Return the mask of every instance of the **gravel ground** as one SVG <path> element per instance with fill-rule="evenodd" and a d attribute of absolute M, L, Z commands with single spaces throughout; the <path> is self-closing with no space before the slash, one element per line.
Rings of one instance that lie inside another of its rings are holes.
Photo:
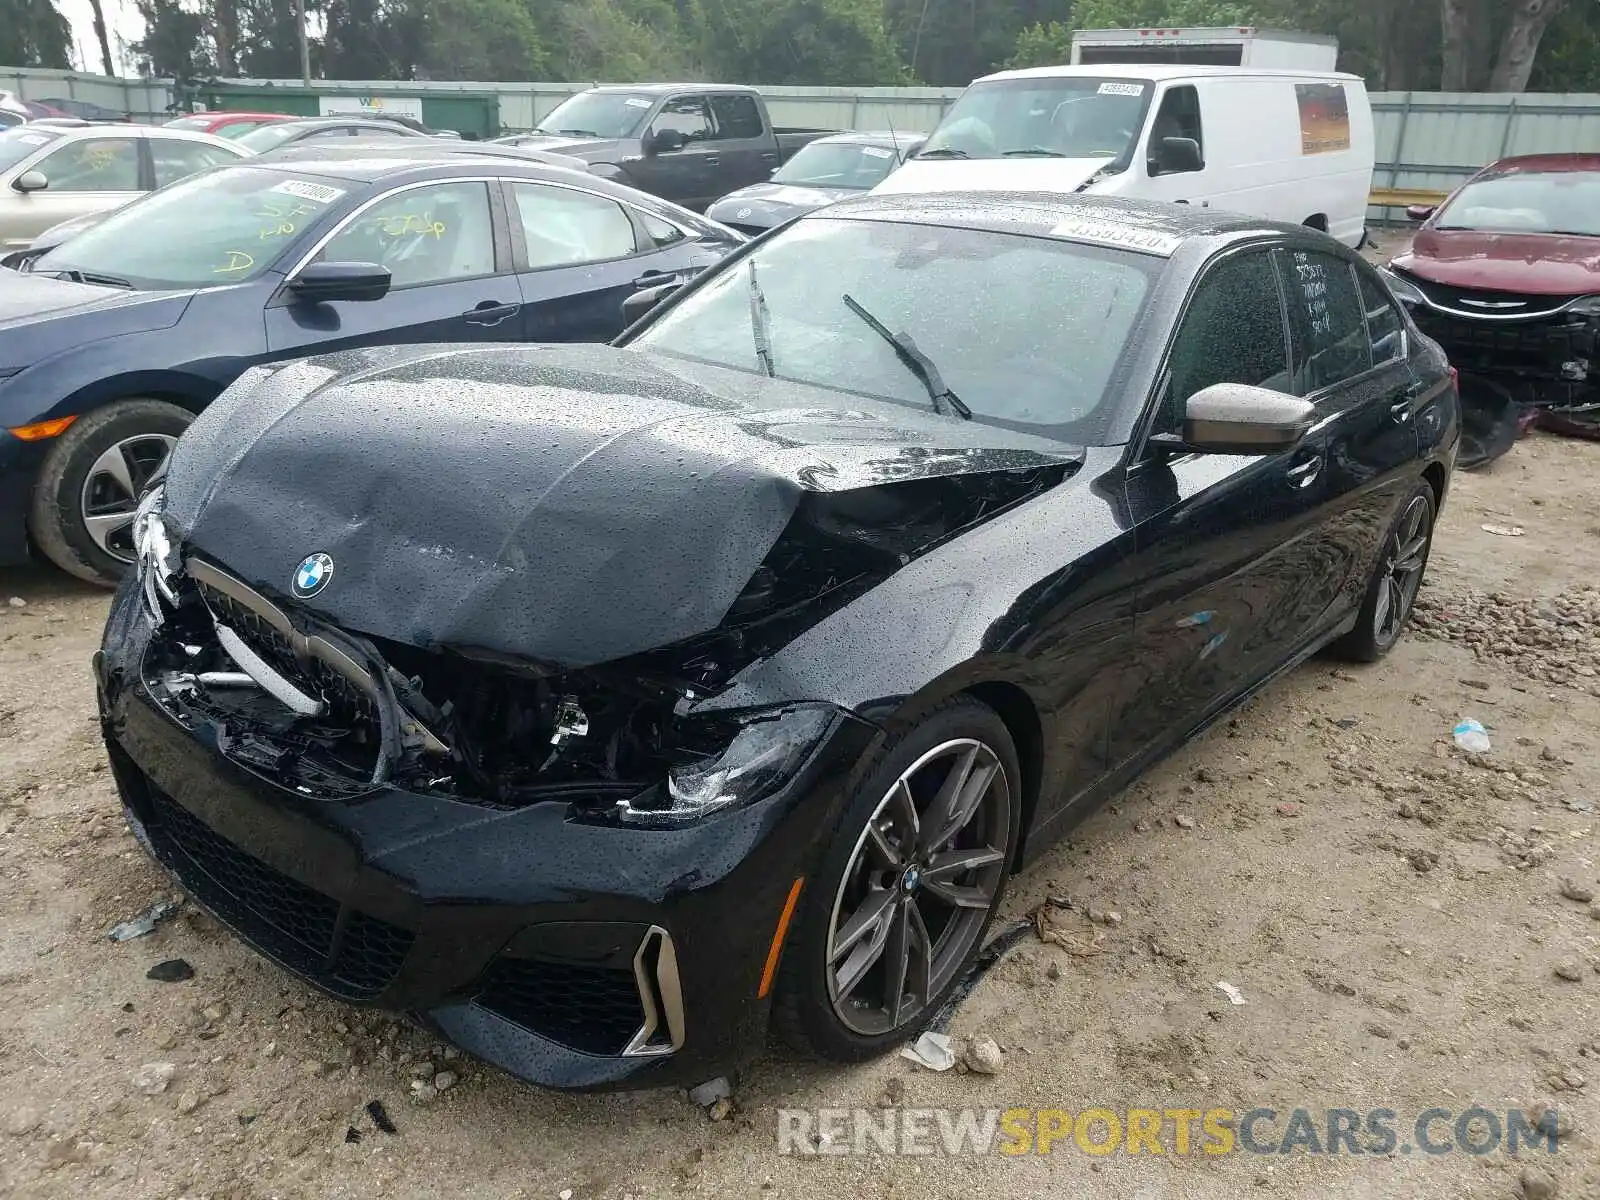
<path fill-rule="evenodd" d="M 528 1197 L 605 1200 L 675 1195 L 932 1197 L 1101 1195 L 1120 1197 L 1600 1197 L 1600 910 L 1581 898 L 1600 886 L 1595 809 L 1600 797 L 1600 590 L 1595 589 L 1600 497 L 1594 447 L 1536 434 L 1485 474 L 1459 477 L 1441 526 L 1417 628 L 1382 665 L 1350 671 L 1319 659 L 1288 676 L 1121 796 L 1015 883 L 1006 919 L 1041 910 L 1061 945 L 1029 936 L 987 974 L 956 1016 L 951 1033 L 996 1042 L 998 1072 L 935 1074 L 897 1057 L 847 1070 L 770 1054 L 711 1119 L 676 1092 L 590 1097 L 544 1093 L 456 1055 L 383 1017 L 326 1000 L 267 965 L 189 907 L 145 937 L 115 945 L 107 930 L 171 892 L 123 827 L 98 741 L 88 669 L 106 598 L 40 569 L 0 580 L 0 973 L 0 1193 L 28 1197 Z M 1068 1139 L 1047 1156 L 780 1156 L 777 1109 L 845 1106 L 1273 1109 L 1392 1108 L 1403 1131 L 1422 1109 L 1518 1108 L 1551 1100 L 1572 1128 L 1554 1153 L 1338 1155 L 1084 1155 Z M 1493 749 L 1470 757 L 1451 745 L 1450 730 L 1468 716 L 1486 725 Z M 146 972 L 172 958 L 192 964 L 193 978 L 157 983 Z M 365 1107 L 376 1099 L 397 1131 L 382 1133 Z M 1216 982 L 1236 985 L 1246 1004 L 1229 1004 Z"/>

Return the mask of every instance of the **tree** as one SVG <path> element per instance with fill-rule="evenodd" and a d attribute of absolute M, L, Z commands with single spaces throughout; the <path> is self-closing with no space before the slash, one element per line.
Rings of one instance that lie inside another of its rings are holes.
<path fill-rule="evenodd" d="M 213 75 L 216 66 L 211 44 L 206 33 L 206 18 L 204 13 L 183 8 L 178 0 L 136 0 L 136 8 L 145 25 L 145 35 L 130 47 L 136 57 L 141 74 L 187 81 Z"/>
<path fill-rule="evenodd" d="M 1502 42 L 1497 62 L 1490 80 L 1490 90 L 1498 92 L 1521 92 L 1526 89 L 1541 42 L 1550 24 L 1565 8 L 1567 0 L 1517 0 L 1511 7 L 1510 25 Z"/>
<path fill-rule="evenodd" d="M 1181 27 L 1235 26 L 1257 24 L 1259 7 L 1250 0 L 1081 0 L 1073 11 L 1071 21 L 1031 25 L 1020 34 L 1013 54 L 1007 65 L 1016 67 L 1070 63 L 1072 34 L 1075 30 L 1138 28 L 1154 26 Z"/>
<path fill-rule="evenodd" d="M 116 74 L 115 66 L 112 58 L 103 8 L 102 0 L 89 0 L 92 16 L 92 27 L 100 50 L 103 72 L 108 77 Z"/>
<path fill-rule="evenodd" d="M 71 30 L 69 22 L 57 10 L 51 0 L 0 0 L 0 64 L 22 67 L 65 69 L 70 67 Z"/>
<path fill-rule="evenodd" d="M 818 85 L 888 85 L 905 82 L 906 73 L 886 30 L 881 0 L 700 0 L 700 38 L 703 63 L 715 77 L 768 84 L 802 83 Z"/>
<path fill-rule="evenodd" d="M 1072 0 L 1012 0 L 1004 4 L 993 0 L 886 0 L 885 20 L 898 52 L 916 78 L 937 85 L 961 85 L 994 69 L 1012 54 L 1021 31 L 1032 26 L 1067 21 L 1072 11 Z"/>

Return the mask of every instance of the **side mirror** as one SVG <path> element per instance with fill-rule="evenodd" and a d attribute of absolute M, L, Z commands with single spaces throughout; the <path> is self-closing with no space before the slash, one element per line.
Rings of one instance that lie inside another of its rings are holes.
<path fill-rule="evenodd" d="M 647 135 L 643 148 L 648 155 L 676 152 L 682 150 L 687 143 L 687 138 L 681 131 L 672 129 L 660 129 Z"/>
<path fill-rule="evenodd" d="M 625 327 L 629 327 L 644 317 L 662 302 L 682 287 L 682 283 L 668 283 L 637 291 L 623 300 L 622 311 Z"/>
<path fill-rule="evenodd" d="M 1269 455 L 1290 451 L 1299 444 L 1314 422 L 1315 408 L 1309 401 L 1268 389 L 1235 383 L 1218 383 L 1193 394 L 1186 402 L 1182 440 L 1185 448 L 1199 452 L 1248 455 Z"/>
<path fill-rule="evenodd" d="M 1436 210 L 1436 206 L 1423 204 L 1415 204 L 1406 207 L 1407 217 L 1411 220 L 1420 223 L 1430 218 Z"/>
<path fill-rule="evenodd" d="M 1199 171 L 1205 167 L 1199 144 L 1195 139 L 1184 137 L 1162 137 L 1157 144 L 1155 153 L 1149 157 L 1148 169 L 1151 176 Z"/>
<path fill-rule="evenodd" d="M 48 189 L 49 183 L 47 176 L 41 171 L 35 169 L 26 171 L 14 180 L 12 186 L 15 191 L 26 194 Z"/>
<path fill-rule="evenodd" d="M 383 299 L 390 290 L 392 280 L 391 271 L 377 264 L 358 262 L 322 262 L 309 265 L 287 285 L 296 301 L 307 303 L 321 303 L 335 301 L 374 301 Z"/>

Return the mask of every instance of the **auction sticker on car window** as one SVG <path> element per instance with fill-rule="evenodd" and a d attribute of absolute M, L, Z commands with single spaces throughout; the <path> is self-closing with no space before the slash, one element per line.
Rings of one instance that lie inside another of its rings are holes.
<path fill-rule="evenodd" d="M 333 203 L 346 194 L 345 189 L 297 180 L 285 180 L 273 186 L 270 190 L 276 193 L 288 195 L 325 205 Z"/>
<path fill-rule="evenodd" d="M 1097 93 L 1104 95 L 1139 96 L 1143 95 L 1144 85 L 1136 83 L 1114 82 L 1101 82 Z"/>
<path fill-rule="evenodd" d="M 861 152 L 865 156 L 878 159 L 888 159 L 893 157 L 893 152 L 887 149 L 869 146 L 863 147 Z"/>
<path fill-rule="evenodd" d="M 1108 222 L 1072 219 L 1059 223 L 1050 230 L 1052 235 L 1067 239 L 1132 250 L 1169 257 L 1181 246 L 1181 239 L 1161 232 Z"/>
<path fill-rule="evenodd" d="M 634 108 L 647 108 L 651 107 L 652 101 L 648 99 L 635 97 L 629 97 L 624 100 L 625 105 Z"/>
<path fill-rule="evenodd" d="M 24 134 L 19 136 L 17 140 L 23 144 L 36 146 L 45 144 L 51 140 L 48 136 L 36 134 Z"/>

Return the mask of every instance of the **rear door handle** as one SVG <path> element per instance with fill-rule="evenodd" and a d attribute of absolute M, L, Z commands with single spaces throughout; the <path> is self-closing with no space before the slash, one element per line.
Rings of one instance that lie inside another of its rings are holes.
<path fill-rule="evenodd" d="M 720 158 L 714 156 L 712 157 L 707 157 L 704 161 L 707 166 L 715 167 L 720 165 Z"/>
<path fill-rule="evenodd" d="M 767 162 L 776 162 L 778 158 L 777 153 L 769 151 L 761 154 L 762 161 Z"/>
<path fill-rule="evenodd" d="M 1391 404 L 1389 411 L 1393 419 L 1398 423 L 1404 423 L 1410 420 L 1413 414 L 1414 397 L 1408 395 L 1406 399 Z"/>
<path fill-rule="evenodd" d="M 676 272 L 649 271 L 632 281 L 635 289 L 641 290 L 665 284 L 681 282 L 681 275 Z"/>
<path fill-rule="evenodd" d="M 488 327 L 493 327 L 514 316 L 520 311 L 521 304 L 505 304 L 492 301 L 484 301 L 462 316 L 470 324 Z"/>
<path fill-rule="evenodd" d="M 1301 489 L 1309 487 L 1320 475 L 1324 460 L 1320 453 L 1315 453 L 1297 462 L 1286 470 L 1286 476 L 1292 488 Z"/>

